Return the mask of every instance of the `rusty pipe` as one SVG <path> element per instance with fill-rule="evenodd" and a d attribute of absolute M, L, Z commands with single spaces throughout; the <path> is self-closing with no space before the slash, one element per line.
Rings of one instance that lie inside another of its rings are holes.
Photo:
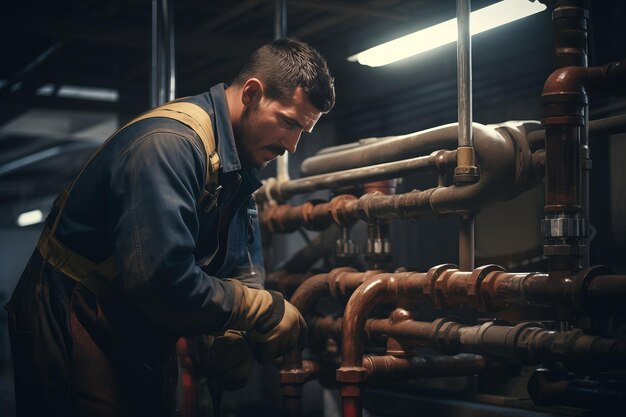
<path fill-rule="evenodd" d="M 474 375 L 485 370 L 487 366 L 487 361 L 480 355 L 462 353 L 453 356 L 441 355 L 429 355 L 406 357 L 399 357 L 391 355 L 377 356 L 365 356 L 363 362 L 364 366 L 368 373 L 368 381 L 401 381 L 413 378 L 428 377 L 461 376 L 465 376 Z"/>
<path fill-rule="evenodd" d="M 422 191 L 416 190 L 404 194 L 394 195 L 389 195 L 378 192 L 365 194 L 359 198 L 351 195 L 340 195 L 335 197 L 329 202 L 307 202 L 299 206 L 292 206 L 287 204 L 270 206 L 261 212 L 261 224 L 267 230 L 273 233 L 290 233 L 302 227 L 312 230 L 317 230 L 331 224 L 349 227 L 360 219 L 370 223 L 383 222 L 395 219 L 417 217 L 427 213 L 434 213 L 430 205 L 432 196 L 437 188 Z M 520 192 L 525 190 L 542 181 L 545 170 L 545 152 L 541 150 L 530 154 L 528 165 L 517 171 L 529 171 L 523 175 L 533 178 L 522 181 L 517 181 L 512 194 L 504 195 L 502 199 L 512 198 Z M 483 207 L 479 205 L 473 209 L 477 210 Z"/>
<path fill-rule="evenodd" d="M 305 281 L 294 293 L 290 301 L 305 317 L 316 301 L 323 296 L 330 295 L 336 298 L 341 298 L 345 297 L 366 279 L 382 271 L 373 271 L 359 272 L 352 268 L 343 267 L 332 270 L 329 274 L 318 274 Z M 303 385 L 315 375 L 305 368 L 305 364 L 302 359 L 301 351 L 293 350 L 286 354 L 280 374 L 281 384 L 281 394 L 284 401 L 285 409 L 289 416 L 299 416 L 301 408 L 300 404 Z"/>
<path fill-rule="evenodd" d="M 516 360 L 525 365 L 536 365 L 543 362 L 562 362 L 572 369 L 584 369 L 626 365 L 626 340 L 618 340 L 583 334 L 582 330 L 558 331 L 548 330 L 538 323 L 526 322 L 513 326 L 499 325 L 494 322 L 488 322 L 481 325 L 469 325 L 457 323 L 447 318 L 443 318 L 430 322 L 408 321 L 395 325 L 386 320 L 368 322 L 370 331 L 384 332 L 415 346 L 430 347 L 439 352 L 447 354 L 472 353 Z"/>
<path fill-rule="evenodd" d="M 586 315 L 611 314 L 624 311 L 626 307 L 623 302 L 626 297 L 626 275 L 612 275 L 608 268 L 599 266 L 584 270 L 577 274 L 566 277 L 562 282 L 551 279 L 548 273 L 531 272 L 515 273 L 506 271 L 503 267 L 496 265 L 485 265 L 470 271 L 462 271 L 452 264 L 443 264 L 431 268 L 426 272 L 399 272 L 392 275 L 402 282 L 402 295 L 411 301 L 427 300 L 437 307 L 445 309 L 468 305 L 480 311 L 491 312 L 501 311 L 511 305 L 567 305 Z"/>
<path fill-rule="evenodd" d="M 357 201 L 352 197 L 342 197 L 343 201 L 337 200 L 317 205 L 306 204 L 297 209 L 283 206 L 269 207 L 266 213 L 262 214 L 262 222 L 270 231 L 281 232 L 292 230 L 299 224 L 307 224 L 311 228 L 326 227 L 331 224 L 331 220 L 339 224 L 351 223 L 360 218 L 372 223 L 378 220 L 413 217 L 428 213 L 436 215 L 453 214 L 468 215 L 498 200 L 512 198 L 536 183 L 537 180 L 533 168 L 533 157 L 526 138 L 526 129 L 532 129 L 537 126 L 529 122 L 510 122 L 499 125 L 484 126 L 479 124 L 474 124 L 475 148 L 482 173 L 480 180 L 476 183 L 467 185 L 432 188 L 424 191 L 415 191 L 401 195 L 387 196 L 378 193 L 366 194 Z M 439 153 L 432 164 L 445 164 L 446 154 Z M 317 179 L 312 177 L 302 179 L 316 184 Z M 290 186 L 291 182 L 282 183 L 277 187 Z"/>
<path fill-rule="evenodd" d="M 342 350 L 341 365 L 337 372 L 337 381 L 341 384 L 340 392 L 342 399 L 342 412 L 344 417 L 360 417 L 362 413 L 362 384 L 367 380 L 368 374 L 363 365 L 363 329 L 368 316 L 379 303 L 385 301 L 397 300 L 407 293 L 402 286 L 405 277 L 396 278 L 396 274 L 383 273 L 372 277 L 357 288 L 348 301 L 344 314 L 342 333 Z"/>
<path fill-rule="evenodd" d="M 588 97 L 589 93 L 618 94 L 626 94 L 626 60 L 599 67 L 566 67 L 554 71 L 545 82 L 542 98 L 544 116 L 542 122 L 546 130 L 546 203 L 545 207 L 546 217 L 542 222 L 543 235 L 549 240 L 543 252 L 550 260 L 550 270 L 552 275 L 559 276 L 578 269 L 582 260 L 586 259 L 587 250 L 586 239 L 587 217 L 586 202 L 587 186 L 583 168 L 587 169 L 581 161 L 588 161 L 588 148 L 586 136 Z"/>

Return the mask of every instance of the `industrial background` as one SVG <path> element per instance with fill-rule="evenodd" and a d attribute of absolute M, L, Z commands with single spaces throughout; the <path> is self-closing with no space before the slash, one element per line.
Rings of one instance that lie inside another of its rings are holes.
<path fill-rule="evenodd" d="M 529 121 L 516 131 L 532 152 L 532 180 L 476 206 L 469 198 L 453 209 L 436 211 L 415 205 L 401 213 L 341 222 L 329 218 L 334 209 L 358 212 L 355 201 L 372 190 L 400 194 L 437 187 L 456 187 L 448 162 L 436 170 L 418 169 L 396 175 L 401 181 L 364 186 L 365 181 L 323 186 L 314 195 L 294 181 L 291 193 L 275 186 L 262 214 L 267 244 L 268 285 L 292 295 L 305 278 L 314 275 L 328 286 L 307 312 L 313 337 L 304 358 L 289 358 L 284 365 L 263 367 L 246 389 L 225 400 L 225 414 L 246 415 L 246 408 L 278 410 L 284 402 L 288 414 L 334 417 L 343 414 L 339 392 L 346 393 L 351 385 L 366 393 L 364 402 L 344 394 L 343 413 L 360 412 L 361 402 L 371 416 L 485 416 L 612 415 L 626 395 L 625 325 L 620 301 L 626 272 L 626 105 L 624 65 L 601 81 L 600 95 L 584 85 L 588 106 L 590 158 L 588 228 L 579 235 L 541 235 L 547 187 L 542 174 L 551 149 L 544 153 L 542 119 L 557 118 L 541 108 L 545 80 L 561 65 L 555 46 L 572 40 L 560 35 L 552 15 L 553 9 L 588 10 L 586 52 L 589 68 L 626 59 L 626 4 L 622 1 L 545 1 L 548 10 L 472 37 L 472 121 L 485 125 L 514 121 Z M 18 225 L 20 214 L 40 209 L 45 217 L 55 196 L 73 180 L 88 157 L 119 126 L 169 96 L 180 97 L 201 93 L 217 82 L 230 82 L 247 56 L 283 28 L 288 36 L 310 43 L 324 55 L 335 78 L 337 104 L 289 158 L 289 175 L 293 180 L 317 173 L 329 160 L 306 160 L 325 148 L 437 128 L 458 121 L 457 50 L 456 42 L 385 67 L 372 68 L 348 61 L 347 57 L 377 44 L 457 16 L 456 1 L 406 0 L 236 0 L 65 0 L 43 3 L 26 0 L 2 5 L 0 22 L 0 304 L 8 299 L 40 233 L 42 224 Z M 355 319 L 355 339 L 372 358 L 395 357 L 400 363 L 367 360 L 368 377 L 351 377 L 345 355 L 347 331 L 339 318 L 350 294 L 369 277 L 363 270 L 398 271 L 407 282 L 418 282 L 410 293 L 377 298 L 376 320 Z M 12 372 L 5 311 L 0 335 L 1 415 L 13 415 Z M 490 343 L 465 346 L 456 337 L 463 327 L 478 329 L 477 341 L 496 328 L 515 337 L 514 348 L 494 333 Z M 469 269 L 459 257 L 459 237 L 470 218 L 475 225 L 473 261 Z M 336 196 L 355 196 L 321 213 L 316 224 L 306 223 L 304 213 Z M 456 150 L 456 135 L 436 146 L 371 164 L 429 155 L 434 150 Z M 577 342 L 592 344 L 593 336 L 613 343 L 607 352 L 578 349 Z M 543 281 L 578 277 L 577 288 L 553 289 Z M 508 279 L 510 287 L 484 295 L 482 283 Z M 559 340 L 526 346 L 518 337 L 540 338 L 543 330 Z M 420 301 L 419 314 L 411 319 L 401 315 L 414 308 L 397 302 L 407 297 Z M 582 247 L 588 243 L 589 256 L 558 253 L 557 246 Z M 480 165 L 491 146 L 477 144 L 477 159 L 481 174 L 490 167 Z M 473 11 L 496 1 L 473 0 Z M 277 176 L 273 163 L 263 173 L 265 178 Z M 392 330 L 394 322 L 406 321 L 413 326 Z M 202 415 L 205 405 L 200 397 L 195 415 Z M 480 288 L 472 299 L 470 287 L 475 280 Z M 430 294 L 420 279 L 434 283 Z M 514 290 L 534 280 L 536 287 Z M 497 265 L 472 274 L 474 267 Z M 370 248 L 382 241 L 382 253 Z M 487 142 L 495 129 L 489 128 L 484 135 Z M 607 268 L 581 269 L 590 265 L 603 265 Z M 561 301 L 561 292 L 568 294 L 568 304 Z"/>

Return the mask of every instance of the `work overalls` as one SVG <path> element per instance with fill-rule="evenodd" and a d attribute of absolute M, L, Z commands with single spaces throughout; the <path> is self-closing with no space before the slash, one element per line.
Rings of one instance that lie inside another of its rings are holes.
<path fill-rule="evenodd" d="M 165 416 L 173 414 L 173 395 L 176 382 L 176 362 L 173 354 L 175 341 L 179 336 L 220 329 L 195 326 L 193 313 L 181 312 L 190 317 L 188 327 L 181 322 L 182 334 L 177 333 L 176 322 L 160 327 L 159 318 L 148 317 L 134 304 L 117 272 L 119 264 L 108 257 L 96 264 L 71 251 L 61 251 L 51 243 L 68 195 L 63 192 L 56 201 L 37 249 L 33 254 L 8 305 L 11 340 L 15 366 L 16 399 L 18 415 L 143 416 Z M 203 212 L 199 228 L 201 233 L 212 227 L 211 216 L 222 215 L 212 207 L 234 201 L 239 205 L 231 210 L 245 216 L 232 215 L 232 227 L 226 226 L 226 237 L 232 228 L 238 229 L 255 227 L 250 223 L 238 227 L 242 217 L 247 220 L 254 209 L 249 189 L 242 190 L 240 196 L 220 196 L 217 183 L 207 177 L 206 187 L 198 202 L 198 212 Z M 206 269 L 217 276 L 233 256 L 222 250 L 213 254 L 220 262 L 203 257 Z M 223 324 L 225 320 L 217 310 L 215 322 Z M 211 168 L 216 172 L 219 165 L 207 164 Z M 205 147 L 205 154 L 212 154 L 210 147 Z M 223 302 L 212 301 L 218 308 Z M 224 297 L 224 311 L 229 306 Z M 247 231 L 249 238 L 255 233 Z"/>

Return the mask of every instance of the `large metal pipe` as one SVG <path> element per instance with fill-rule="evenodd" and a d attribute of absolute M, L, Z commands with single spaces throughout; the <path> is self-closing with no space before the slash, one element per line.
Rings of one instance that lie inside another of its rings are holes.
<path fill-rule="evenodd" d="M 427 155 L 437 150 L 444 149 L 452 150 L 457 148 L 458 124 L 453 123 L 418 132 L 402 135 L 383 138 L 379 140 L 366 140 L 359 146 L 352 146 L 345 149 L 337 149 L 333 152 L 323 153 L 305 159 L 301 166 L 301 176 L 309 176 L 380 164 L 395 161 Z"/>
<path fill-rule="evenodd" d="M 399 357 L 391 355 L 377 356 L 368 356 L 364 357 L 364 366 L 368 373 L 368 381 L 405 381 L 412 378 L 458 376 L 469 376 L 478 374 L 485 370 L 488 366 L 487 362 L 484 357 L 479 355 L 462 353 L 454 356 L 438 355 L 425 355 L 406 357 Z"/>
<path fill-rule="evenodd" d="M 334 223 L 348 227 L 361 218 L 370 223 L 402 218 L 414 218 L 426 214 L 442 215 L 453 214 L 469 215 L 494 202 L 513 197 L 541 181 L 536 172 L 544 153 L 540 151 L 537 155 L 531 154 L 525 140 L 515 141 L 513 133 L 526 137 L 523 132 L 508 126 L 501 131 L 476 127 L 477 138 L 476 147 L 482 155 L 484 170 L 478 183 L 461 186 L 438 187 L 422 191 L 413 191 L 405 194 L 389 196 L 378 193 L 366 194 L 357 200 L 354 196 L 339 196 L 327 203 L 314 204 L 308 203 L 298 207 L 284 206 L 270 206 L 261 214 L 261 221 L 268 230 L 277 233 L 287 233 L 302 226 L 320 231 Z"/>
<path fill-rule="evenodd" d="M 459 128 L 458 147 L 473 147 L 472 130 L 472 124 L 473 120 L 472 111 L 472 72 L 470 22 L 470 16 L 471 0 L 456 0 L 457 26 L 458 37 L 457 46 L 457 72 L 458 106 L 458 116 Z"/>
<path fill-rule="evenodd" d="M 456 164 L 456 151 L 440 151 L 444 153 L 435 152 L 428 156 L 424 156 L 398 161 L 351 169 L 328 174 L 324 174 L 302 178 L 285 182 L 274 183 L 270 189 L 270 193 L 275 200 L 284 201 L 297 194 L 306 193 L 324 189 L 340 188 L 344 186 L 398 178 L 410 174 L 433 171 Z"/>
<path fill-rule="evenodd" d="M 581 179 L 581 138 L 587 110 L 588 94 L 598 93 L 605 94 L 626 94 L 626 60 L 592 68 L 578 67 L 568 67 L 557 70 L 550 75 L 546 81 L 542 97 L 544 112 L 543 124 L 546 128 L 546 217 L 542 224 L 543 231 L 549 242 L 545 247 L 544 254 L 549 257 L 551 273 L 561 276 L 577 268 L 586 252 L 585 240 L 587 219 L 584 217 L 583 196 L 585 192 Z"/>
<path fill-rule="evenodd" d="M 287 4 L 286 0 L 274 0 L 274 40 L 282 39 L 287 37 Z M 289 172 L 289 155 L 287 152 L 277 158 L 276 166 L 277 172 L 277 177 L 278 182 L 288 181 L 290 179 Z"/>

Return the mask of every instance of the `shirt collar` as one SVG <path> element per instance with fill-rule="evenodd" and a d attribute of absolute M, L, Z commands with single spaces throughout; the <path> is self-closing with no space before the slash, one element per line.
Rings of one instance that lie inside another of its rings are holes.
<path fill-rule="evenodd" d="M 241 170 L 242 166 L 238 156 L 228 105 L 225 94 L 226 85 L 222 83 L 214 86 L 210 89 L 211 100 L 214 108 L 215 122 L 215 132 L 217 140 L 217 151 L 220 158 L 220 165 L 224 173 Z"/>

